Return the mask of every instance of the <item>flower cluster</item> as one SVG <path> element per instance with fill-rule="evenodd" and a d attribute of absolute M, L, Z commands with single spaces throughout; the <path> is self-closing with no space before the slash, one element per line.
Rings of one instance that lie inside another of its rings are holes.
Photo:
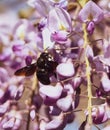
<path fill-rule="evenodd" d="M 92 126 L 101 129 L 98 125 L 103 123 L 109 121 L 110 117 L 110 62 L 109 64 L 110 57 L 109 50 L 110 52 L 109 27 L 110 17 L 108 4 L 103 5 L 103 1 L 100 0 L 96 2 L 84 0 L 84 3 L 79 0 L 75 1 L 61 0 L 28 0 L 28 10 L 32 9 L 28 18 L 19 18 L 13 27 L 8 22 L 8 25 L 0 24 L 0 129 L 8 130 L 19 130 L 23 121 L 26 123 L 25 129 L 27 130 L 31 129 L 36 130 L 63 130 L 66 126 L 77 118 L 76 112 L 80 114 L 83 110 L 84 116 L 83 121 L 78 127 L 79 130 L 90 130 Z M 109 130 L 110 126 L 107 126 L 101 130 Z M 23 106 L 20 105 L 22 101 L 25 102 Z M 87 99 L 85 104 L 80 103 Z M 98 99 L 99 103 L 93 102 Z M 32 128 L 29 127 L 32 122 Z M 27 97 L 23 98 L 25 94 Z M 105 2 L 109 4 L 109 1 Z M 26 113 L 27 117 L 24 116 Z"/>

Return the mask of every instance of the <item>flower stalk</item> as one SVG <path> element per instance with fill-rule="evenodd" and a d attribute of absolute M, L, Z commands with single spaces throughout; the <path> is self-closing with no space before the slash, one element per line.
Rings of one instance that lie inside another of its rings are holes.
<path fill-rule="evenodd" d="M 30 97 L 29 103 L 30 107 L 32 104 L 32 100 L 35 94 L 37 83 L 36 73 L 33 77 L 32 91 Z M 30 118 L 31 120 L 30 115 L 30 111 L 29 109 L 28 115 L 27 119 L 28 117 L 27 122 L 26 130 L 29 130 L 30 122 Z"/>
<path fill-rule="evenodd" d="M 93 124 L 92 123 L 92 91 L 90 90 L 92 90 L 91 86 L 92 88 L 91 84 L 90 73 L 90 67 L 89 63 L 88 58 L 85 53 L 85 57 L 86 71 L 87 82 L 88 96 L 88 113 L 89 111 L 88 120 L 89 125 Z M 84 36 L 83 35 L 84 41 L 84 45 L 83 46 L 85 50 L 89 42 L 87 30 L 86 32 L 86 25 L 84 22 L 83 26 Z"/>

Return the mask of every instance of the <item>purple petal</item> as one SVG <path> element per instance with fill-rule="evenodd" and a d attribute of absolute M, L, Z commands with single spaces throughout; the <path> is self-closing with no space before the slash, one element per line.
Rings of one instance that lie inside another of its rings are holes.
<path fill-rule="evenodd" d="M 59 32 L 55 32 L 51 34 L 51 40 L 59 43 L 63 43 L 64 44 L 67 40 L 67 35 L 68 33 L 64 31 L 57 31 Z"/>
<path fill-rule="evenodd" d="M 47 18 L 42 18 L 38 25 L 38 30 L 41 31 L 43 30 L 47 23 Z"/>
<path fill-rule="evenodd" d="M 74 89 L 74 90 L 78 88 L 80 85 L 82 81 L 82 78 L 80 77 L 77 77 L 73 78 L 71 82 Z"/>
<path fill-rule="evenodd" d="M 30 65 L 32 62 L 32 56 L 26 56 L 25 60 L 26 64 L 26 65 Z"/>
<path fill-rule="evenodd" d="M 14 52 L 19 51 L 21 51 L 23 49 L 23 45 L 13 45 L 12 49 Z"/>
<path fill-rule="evenodd" d="M 46 96 L 44 100 L 44 104 L 50 106 L 51 106 L 56 103 L 57 99 Z"/>
<path fill-rule="evenodd" d="M 92 112 L 93 122 L 96 124 L 100 124 L 108 120 L 107 113 L 106 115 L 106 111 L 105 107 L 106 109 L 105 105 L 107 104 L 103 104 L 99 106 L 97 107 L 99 108 L 95 108 L 95 106 L 92 110 Z"/>
<path fill-rule="evenodd" d="M 87 30 L 90 35 L 92 35 L 94 31 L 95 27 L 95 25 L 93 21 L 92 21 L 88 23 L 87 26 Z"/>
<path fill-rule="evenodd" d="M 39 94 L 35 95 L 34 94 L 33 101 L 32 99 L 33 105 L 38 109 L 36 110 L 40 109 L 40 108 L 42 104 L 43 100 Z"/>

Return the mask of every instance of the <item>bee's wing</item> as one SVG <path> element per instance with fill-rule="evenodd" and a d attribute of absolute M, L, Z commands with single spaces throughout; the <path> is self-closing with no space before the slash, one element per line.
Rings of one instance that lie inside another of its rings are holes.
<path fill-rule="evenodd" d="M 37 66 L 36 63 L 33 63 L 33 64 L 26 66 L 16 71 L 15 74 L 17 76 L 29 76 L 33 75 L 36 70 Z"/>

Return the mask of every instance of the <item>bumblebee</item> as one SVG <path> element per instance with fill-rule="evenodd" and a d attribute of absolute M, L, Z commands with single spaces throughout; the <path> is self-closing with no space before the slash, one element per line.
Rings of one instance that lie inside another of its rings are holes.
<path fill-rule="evenodd" d="M 34 74 L 36 72 L 37 79 L 43 84 L 45 85 L 49 85 L 50 83 L 50 77 L 53 75 L 55 75 L 55 71 L 58 64 L 54 59 L 54 57 L 48 52 L 44 52 L 40 54 L 39 58 L 38 58 L 36 63 L 31 64 L 22 68 L 21 68 L 15 72 L 15 75 L 18 76 L 30 76 Z"/>

